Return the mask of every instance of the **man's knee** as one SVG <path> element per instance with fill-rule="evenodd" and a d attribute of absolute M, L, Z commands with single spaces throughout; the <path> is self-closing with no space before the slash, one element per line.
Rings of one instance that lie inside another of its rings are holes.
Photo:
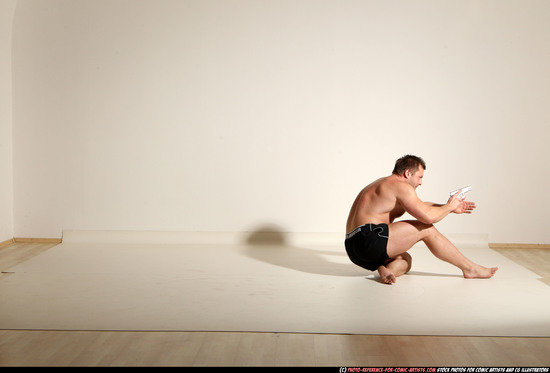
<path fill-rule="evenodd" d="M 437 236 L 441 234 L 433 224 L 423 224 L 419 230 L 421 232 L 422 238 L 420 239 L 424 240 L 424 239 Z"/>
<path fill-rule="evenodd" d="M 402 260 L 406 262 L 407 264 L 406 268 L 405 273 L 409 272 L 412 266 L 412 257 L 409 253 L 405 252 L 396 256 L 393 260 Z"/>
<path fill-rule="evenodd" d="M 408 264 L 406 272 L 409 272 L 412 266 L 412 256 L 408 253 L 406 252 L 402 254 L 403 258 Z"/>

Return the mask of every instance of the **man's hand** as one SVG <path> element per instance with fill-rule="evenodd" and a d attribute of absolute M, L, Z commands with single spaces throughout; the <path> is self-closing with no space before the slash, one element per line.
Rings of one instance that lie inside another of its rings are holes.
<path fill-rule="evenodd" d="M 459 198 L 460 191 L 457 191 L 455 194 L 450 197 L 447 203 L 447 204 L 450 208 L 451 213 L 452 212 L 456 212 L 456 210 L 460 210 L 464 201 L 464 200 Z"/>
<path fill-rule="evenodd" d="M 461 204 L 454 210 L 451 212 L 458 214 L 466 213 L 468 214 L 472 213 L 476 206 L 474 202 L 464 200 L 460 200 Z"/>

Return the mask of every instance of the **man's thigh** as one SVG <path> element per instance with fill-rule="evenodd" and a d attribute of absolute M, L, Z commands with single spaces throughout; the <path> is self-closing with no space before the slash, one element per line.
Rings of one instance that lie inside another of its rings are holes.
<path fill-rule="evenodd" d="M 389 224 L 389 236 L 387 248 L 387 253 L 390 258 L 394 257 L 409 250 L 412 246 L 423 239 L 426 235 L 426 230 L 434 226 L 414 220 L 409 220 L 405 221 L 401 221 Z"/>

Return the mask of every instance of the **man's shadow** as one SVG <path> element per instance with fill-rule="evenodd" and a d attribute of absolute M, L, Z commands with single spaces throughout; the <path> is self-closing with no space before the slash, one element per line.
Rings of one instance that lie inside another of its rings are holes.
<path fill-rule="evenodd" d="M 255 230 L 246 236 L 244 254 L 254 259 L 274 265 L 308 273 L 333 276 L 362 277 L 375 281 L 379 280 L 376 272 L 366 270 L 355 265 L 348 259 L 342 239 L 341 251 L 329 250 L 323 250 L 322 248 L 304 247 L 298 247 L 290 243 L 286 234 L 281 230 L 271 225 L 266 225 Z M 408 275 L 418 276 L 439 277 L 463 277 L 456 274 L 435 273 L 411 270 Z M 335 261 L 327 260 L 327 258 L 337 259 Z"/>
<path fill-rule="evenodd" d="M 246 247 L 245 245 L 244 254 L 257 260 L 278 266 L 292 269 L 297 271 L 315 274 L 335 276 L 366 277 L 372 273 L 354 265 L 348 258 L 344 248 L 342 239 L 342 251 L 328 250 L 317 248 L 297 247 L 289 243 L 287 235 L 279 229 L 272 226 L 263 226 L 249 234 L 245 239 Z M 327 260 L 329 258 L 337 259 L 335 261 Z"/>

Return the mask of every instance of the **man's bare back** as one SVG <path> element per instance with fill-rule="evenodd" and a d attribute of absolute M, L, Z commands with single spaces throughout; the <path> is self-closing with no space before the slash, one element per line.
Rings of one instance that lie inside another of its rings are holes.
<path fill-rule="evenodd" d="M 425 167 L 425 163 L 420 158 L 413 156 L 407 156 L 398 160 L 393 173 L 389 176 L 381 178 L 365 187 L 356 198 L 349 213 L 346 228 L 348 235 L 359 227 L 369 224 L 387 224 L 389 231 L 386 252 L 389 259 L 378 268 L 382 282 L 390 284 L 395 282 L 395 278 L 409 271 L 412 264 L 412 259 L 406 251 L 419 241 L 424 241 L 428 247 L 437 257 L 454 265 L 461 269 L 465 278 L 488 278 L 493 276 L 498 268 L 486 268 L 478 265 L 463 256 L 433 225 L 451 213 L 462 214 L 471 214 L 475 208 L 475 203 L 464 200 L 458 198 L 458 193 L 451 197 L 446 204 L 442 205 L 421 201 L 416 194 L 416 188 L 422 184 Z M 413 216 L 416 220 L 394 222 L 396 218 L 400 217 L 406 212 Z M 403 159 L 409 157 L 406 164 L 401 164 Z M 411 160 L 417 163 L 415 168 L 411 166 Z"/>
<path fill-rule="evenodd" d="M 362 225 L 371 223 L 376 224 L 384 223 L 389 224 L 405 213 L 405 209 L 401 206 L 397 200 L 395 192 L 396 188 L 395 183 L 402 183 L 402 181 L 397 180 L 391 176 L 381 178 L 367 186 L 360 192 L 353 204 L 347 222 L 346 229 L 347 233 Z"/>

